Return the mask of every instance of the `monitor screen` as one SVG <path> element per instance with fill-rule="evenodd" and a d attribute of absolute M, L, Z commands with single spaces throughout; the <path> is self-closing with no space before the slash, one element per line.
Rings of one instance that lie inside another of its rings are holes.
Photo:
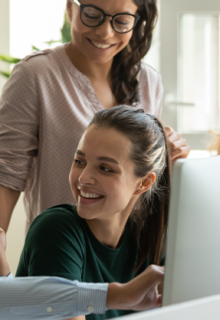
<path fill-rule="evenodd" d="M 178 160 L 174 166 L 172 178 L 168 228 L 165 275 L 163 295 L 163 306 L 208 296 L 220 293 L 220 156 L 201 159 Z"/>

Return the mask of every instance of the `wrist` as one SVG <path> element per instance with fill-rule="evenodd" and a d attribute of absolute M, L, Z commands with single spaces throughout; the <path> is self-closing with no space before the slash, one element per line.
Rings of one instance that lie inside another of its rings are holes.
<path fill-rule="evenodd" d="M 107 308 L 110 309 L 114 309 L 123 310 L 129 309 L 128 300 L 127 298 L 126 300 L 126 284 L 122 284 L 114 282 L 115 283 L 111 283 L 108 285 L 107 304 Z"/>

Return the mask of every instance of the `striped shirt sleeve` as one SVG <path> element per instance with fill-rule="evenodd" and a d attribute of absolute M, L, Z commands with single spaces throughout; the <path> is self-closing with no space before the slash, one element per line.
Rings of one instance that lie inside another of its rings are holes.
<path fill-rule="evenodd" d="M 83 283 L 76 281 L 72 281 L 61 278 L 49 277 L 37 277 L 15 278 L 11 275 L 6 278 L 4 277 L 0 277 L 0 319 L 11 320 L 16 318 L 17 320 L 36 319 L 53 319 L 60 320 L 93 313 L 103 314 L 107 309 L 106 304 L 108 285 L 107 283 Z"/>

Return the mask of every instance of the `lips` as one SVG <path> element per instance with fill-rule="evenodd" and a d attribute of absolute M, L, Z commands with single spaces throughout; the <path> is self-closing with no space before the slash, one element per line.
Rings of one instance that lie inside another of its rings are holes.
<path fill-rule="evenodd" d="M 97 203 L 98 202 L 102 201 L 104 198 L 104 196 L 103 196 L 100 198 L 85 198 L 80 194 L 79 193 L 78 199 L 78 203 L 84 205 L 92 205 Z"/>
<path fill-rule="evenodd" d="M 87 204 L 95 203 L 96 202 L 104 198 L 105 196 L 92 190 L 87 189 L 79 187 L 78 186 L 79 194 L 78 198 L 80 202 L 80 203 Z"/>
<path fill-rule="evenodd" d="M 112 44 L 103 44 L 90 39 L 89 39 L 92 44 L 98 48 L 105 49 L 109 48 L 111 45 Z"/>
<path fill-rule="evenodd" d="M 98 49 L 100 49 L 104 50 L 108 49 L 113 46 L 115 45 L 113 44 L 107 44 L 98 42 L 98 41 L 87 38 L 87 39 L 92 45 Z"/>
<path fill-rule="evenodd" d="M 96 199 L 103 198 L 103 196 L 101 195 L 95 194 L 97 193 L 83 192 L 81 189 L 80 191 L 80 196 L 84 198 L 91 199 Z"/>

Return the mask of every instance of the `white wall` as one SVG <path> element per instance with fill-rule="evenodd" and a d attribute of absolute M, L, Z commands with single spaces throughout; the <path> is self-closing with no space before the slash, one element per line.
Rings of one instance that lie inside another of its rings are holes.
<path fill-rule="evenodd" d="M 1 0 L 0 3 L 0 54 L 5 54 L 9 53 L 9 1 L 7 0 Z M 8 65 L 0 61 L 0 69 L 3 71 L 7 71 L 8 69 Z M 0 78 L 0 91 L 5 82 L 5 80 L 1 75 Z"/>

